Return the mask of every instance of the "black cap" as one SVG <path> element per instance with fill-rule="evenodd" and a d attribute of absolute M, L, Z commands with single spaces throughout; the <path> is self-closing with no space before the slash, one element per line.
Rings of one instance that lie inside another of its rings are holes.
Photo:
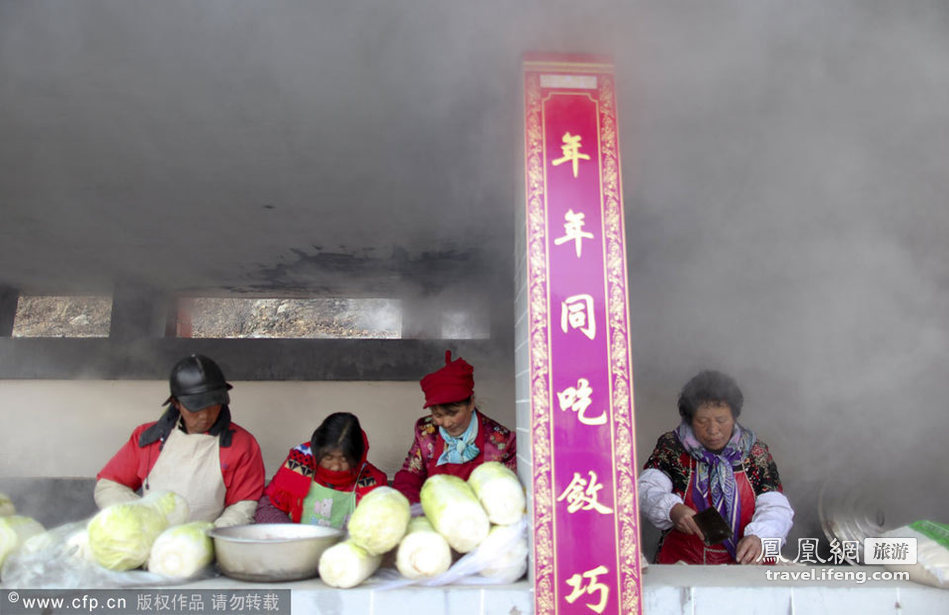
<path fill-rule="evenodd" d="M 227 391 L 233 387 L 227 383 L 221 370 L 215 362 L 206 356 L 195 354 L 179 361 L 173 368 L 169 379 L 171 395 L 164 403 L 168 405 L 174 397 L 189 411 L 196 412 L 210 406 L 219 404 L 224 405 L 230 401 Z"/>

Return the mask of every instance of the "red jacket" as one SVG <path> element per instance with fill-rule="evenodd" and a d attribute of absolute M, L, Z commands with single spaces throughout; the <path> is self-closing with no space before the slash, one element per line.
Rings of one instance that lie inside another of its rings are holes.
<path fill-rule="evenodd" d="M 229 506 L 239 501 L 248 500 L 258 500 L 262 494 L 265 475 L 264 465 L 258 443 L 249 432 L 232 422 L 229 427 L 233 432 L 230 446 L 220 448 L 219 452 L 221 472 L 226 491 L 224 506 Z M 138 426 L 132 433 L 130 438 L 97 475 L 97 479 L 108 479 L 126 486 L 134 491 L 139 489 L 160 455 L 161 441 L 156 441 L 143 447 L 139 445 L 140 434 L 156 423 L 152 422 Z"/>
<path fill-rule="evenodd" d="M 516 449 L 515 434 L 508 429 L 476 410 L 479 423 L 475 444 L 480 451 L 476 459 L 460 464 L 448 463 L 438 466 L 437 462 L 444 449 L 444 441 L 430 414 L 416 421 L 414 440 L 401 470 L 396 473 L 392 486 L 402 493 L 413 503 L 419 502 L 419 496 L 422 485 L 428 476 L 438 474 L 451 474 L 467 480 L 474 468 L 488 461 L 499 461 L 516 472 Z"/>
<path fill-rule="evenodd" d="M 317 461 L 312 453 L 309 442 L 303 443 L 291 449 L 284 463 L 278 470 L 264 492 L 275 507 L 287 514 L 293 522 L 299 523 L 302 516 L 303 502 L 309 492 L 312 481 L 316 480 L 319 484 L 340 491 L 355 491 L 357 504 L 364 495 L 381 485 L 387 485 L 387 475 L 367 461 L 368 443 L 364 438 L 365 450 L 360 466 L 362 471 L 341 483 L 333 484 L 320 480 L 319 476 L 313 477 L 317 470 Z"/>

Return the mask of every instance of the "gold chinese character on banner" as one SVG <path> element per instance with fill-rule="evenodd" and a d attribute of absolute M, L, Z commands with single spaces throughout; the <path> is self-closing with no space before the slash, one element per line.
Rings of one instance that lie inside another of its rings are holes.
<path fill-rule="evenodd" d="M 574 178 L 578 178 L 578 168 L 579 160 L 591 160 L 589 155 L 580 153 L 581 139 L 581 135 L 572 135 L 567 131 L 562 138 L 563 145 L 561 145 L 563 156 L 556 160 L 552 161 L 553 166 L 558 166 L 563 163 L 568 161 L 572 162 L 572 169 Z"/>
<path fill-rule="evenodd" d="M 576 213 L 570 208 L 565 215 L 566 221 L 564 225 L 565 235 L 554 240 L 555 245 L 561 245 L 569 241 L 575 241 L 575 250 L 578 258 L 581 256 L 581 245 L 582 239 L 594 239 L 594 234 L 581 230 L 583 229 L 585 213 Z"/>
<path fill-rule="evenodd" d="M 567 509 L 570 514 L 581 510 L 593 510 L 601 514 L 613 514 L 613 509 L 598 502 L 598 495 L 603 486 L 597 483 L 596 472 L 588 471 L 590 478 L 589 483 L 575 471 L 570 483 L 557 499 L 558 503 L 566 499 L 568 503 Z"/>
<path fill-rule="evenodd" d="M 575 574 L 565 582 L 574 589 L 569 595 L 565 597 L 566 601 L 571 604 L 584 594 L 589 594 L 600 593 L 600 599 L 598 603 L 594 604 L 587 603 L 584 605 L 600 615 L 604 610 L 609 597 L 609 587 L 606 585 L 597 581 L 597 576 L 605 574 L 609 571 L 605 566 L 601 565 L 580 574 Z M 589 581 L 585 588 L 583 585 L 585 580 Z"/>
<path fill-rule="evenodd" d="M 585 425 L 601 425 L 606 423 L 607 419 L 606 412 L 602 412 L 599 416 L 592 418 L 586 416 L 585 412 L 592 402 L 590 398 L 593 392 L 588 380 L 584 378 L 579 378 L 576 387 L 569 387 L 557 393 L 560 409 L 565 410 L 570 409 L 578 414 L 578 420 Z"/>
<path fill-rule="evenodd" d="M 564 333 L 568 333 L 568 327 L 578 329 L 591 340 L 595 339 L 596 333 L 596 328 L 593 309 L 593 300 L 591 296 L 587 294 L 581 294 L 569 297 L 562 302 L 561 326 Z"/>

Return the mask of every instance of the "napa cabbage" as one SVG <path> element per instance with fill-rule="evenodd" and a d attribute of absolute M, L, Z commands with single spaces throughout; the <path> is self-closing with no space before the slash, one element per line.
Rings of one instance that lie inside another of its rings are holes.
<path fill-rule="evenodd" d="M 515 524 L 526 512 L 526 498 L 525 491 L 516 474 L 502 463 L 495 461 L 483 463 L 473 470 L 468 480 L 469 484 L 487 513 L 491 524 L 506 525 Z"/>
<path fill-rule="evenodd" d="M 207 532 L 214 527 L 212 522 L 196 521 L 170 527 L 159 535 L 152 546 L 146 567 L 149 571 L 166 576 L 182 579 L 192 577 L 214 560 L 214 550 L 213 541 Z"/>
<path fill-rule="evenodd" d="M 409 500 L 394 488 L 381 486 L 374 489 L 362 498 L 352 514 L 347 527 L 351 541 L 366 550 L 370 555 L 380 555 L 395 548 L 405 535 L 411 515 Z"/>
<path fill-rule="evenodd" d="M 44 526 L 33 518 L 21 515 L 0 516 L 0 566 L 2 566 L 8 555 L 19 549 L 30 538 L 45 532 Z"/>
<path fill-rule="evenodd" d="M 403 576 L 410 579 L 416 579 L 433 577 L 448 570 L 452 563 L 452 557 L 450 548 L 444 537 L 436 531 L 428 519 L 423 516 L 412 518 L 409 524 L 407 533 L 400 543 L 396 555 L 396 567 Z"/>
<path fill-rule="evenodd" d="M 71 533 L 65 540 L 64 547 L 65 553 L 71 557 L 82 560 L 95 563 L 96 561 L 91 551 L 89 544 L 89 536 L 88 529 L 85 527 Z"/>
<path fill-rule="evenodd" d="M 9 496 L 3 493 L 0 493 L 0 517 L 6 516 L 10 516 L 16 514 L 16 510 L 14 505 L 12 501 Z"/>
<path fill-rule="evenodd" d="M 140 500 L 143 504 L 150 505 L 154 507 L 165 516 L 169 526 L 175 526 L 188 522 L 190 517 L 190 508 L 185 498 L 174 491 L 156 490 L 151 491 Z"/>
<path fill-rule="evenodd" d="M 322 553 L 318 566 L 318 573 L 323 582 L 331 587 L 342 588 L 350 588 L 360 584 L 372 575 L 380 566 L 382 559 L 382 555 L 373 555 L 349 539 L 331 546 Z"/>
<path fill-rule="evenodd" d="M 423 484 L 420 495 L 422 508 L 435 529 L 444 537 L 452 548 L 460 553 L 466 553 L 472 550 L 488 535 L 490 524 L 487 514 L 469 484 L 457 476 L 440 474 L 429 477 Z"/>
<path fill-rule="evenodd" d="M 529 549 L 524 522 L 511 525 L 496 525 L 492 527 L 488 535 L 478 548 L 480 557 L 486 562 L 485 567 L 480 571 L 480 575 L 498 583 L 512 583 L 523 577 L 527 570 Z"/>
<path fill-rule="evenodd" d="M 158 511 L 156 507 L 136 501 L 111 505 L 98 512 L 89 522 L 88 527 L 89 548 L 96 562 L 107 569 L 118 571 L 128 570 L 142 566 L 147 561 L 153 543 L 168 525 L 166 517 Z"/>

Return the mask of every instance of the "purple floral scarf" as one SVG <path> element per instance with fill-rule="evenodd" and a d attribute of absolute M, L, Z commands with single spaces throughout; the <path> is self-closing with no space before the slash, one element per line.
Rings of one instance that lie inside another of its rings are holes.
<path fill-rule="evenodd" d="M 733 467 L 741 464 L 742 460 L 749 455 L 752 447 L 756 441 L 756 436 L 752 431 L 742 427 L 736 422 L 732 435 L 724 449 L 717 454 L 708 451 L 697 439 L 689 424 L 684 421 L 674 430 L 677 438 L 692 458 L 697 461 L 694 485 L 700 494 L 692 499 L 700 512 L 708 507 L 709 495 L 713 506 L 720 512 L 732 529 L 732 537 L 725 541 L 724 545 L 734 559 L 741 515 L 741 503 L 738 494 Z"/>

